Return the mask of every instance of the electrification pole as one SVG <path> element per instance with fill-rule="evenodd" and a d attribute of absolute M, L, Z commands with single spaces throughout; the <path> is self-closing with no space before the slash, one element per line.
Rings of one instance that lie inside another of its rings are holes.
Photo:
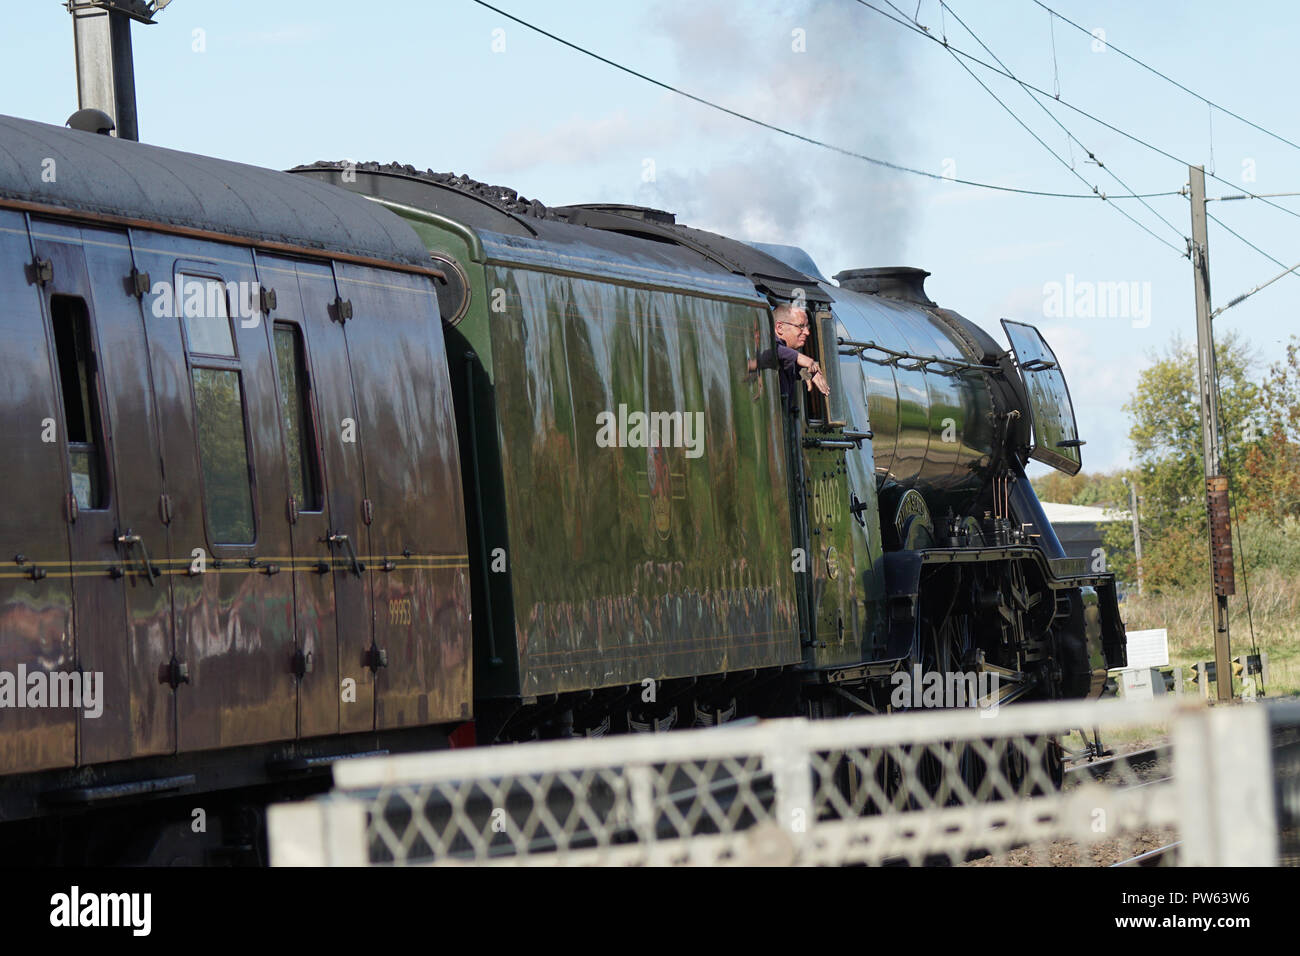
<path fill-rule="evenodd" d="M 1136 483 L 1126 477 L 1122 478 L 1129 491 L 1131 520 L 1134 544 L 1136 574 L 1137 580 L 1137 588 L 1139 595 L 1143 593 L 1143 578 L 1142 555 Z"/>
<path fill-rule="evenodd" d="M 1217 696 L 1220 701 L 1231 701 L 1233 696 L 1227 598 L 1236 592 L 1230 528 L 1227 478 L 1221 471 L 1216 359 L 1213 342 L 1204 177 L 1203 167 L 1192 165 L 1189 169 L 1191 202 L 1192 240 L 1191 258 L 1193 263 L 1197 321 L 1198 379 L 1201 407 L 1204 465 L 1205 471 L 1214 615 L 1214 637 Z"/>
<path fill-rule="evenodd" d="M 168 4 L 171 0 L 66 0 L 65 5 L 73 18 L 79 109 L 101 109 L 115 121 L 118 138 L 139 140 L 131 36 L 131 21 L 154 24 L 153 16 Z"/>

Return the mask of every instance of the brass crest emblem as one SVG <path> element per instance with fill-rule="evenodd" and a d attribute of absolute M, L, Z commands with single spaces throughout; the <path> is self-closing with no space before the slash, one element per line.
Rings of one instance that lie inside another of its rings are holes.
<path fill-rule="evenodd" d="M 910 489 L 902 497 L 899 502 L 894 519 L 894 525 L 900 540 L 906 540 L 909 520 L 915 516 L 917 520 L 932 532 L 933 528 L 932 518 L 923 496 L 915 489 Z"/>

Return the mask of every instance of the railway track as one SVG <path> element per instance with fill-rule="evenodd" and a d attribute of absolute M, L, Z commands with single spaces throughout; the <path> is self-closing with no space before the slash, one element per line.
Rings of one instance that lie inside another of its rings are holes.
<path fill-rule="evenodd" d="M 1088 779 L 1104 782 L 1116 782 L 1113 778 L 1128 776 L 1137 777 L 1139 782 L 1128 786 L 1143 786 L 1171 779 L 1171 759 L 1172 749 L 1169 744 L 1162 744 L 1140 750 L 1092 761 L 1067 768 L 1064 773 L 1066 786 L 1076 786 Z"/>
<path fill-rule="evenodd" d="M 1181 845 L 1181 841 L 1176 841 L 1171 843 L 1112 864 L 1111 867 L 1155 867 L 1174 864 L 1176 857 L 1176 852 Z"/>
<path fill-rule="evenodd" d="M 1172 747 L 1168 744 L 1160 744 L 1139 750 L 1081 764 L 1067 769 L 1065 776 L 1065 787 L 1069 788 L 1087 781 L 1095 781 L 1124 790 L 1135 790 L 1172 781 Z M 1182 841 L 1174 840 L 1108 864 L 1112 867 L 1137 867 L 1141 868 L 1177 865 L 1177 854 Z M 1141 846 L 1145 832 L 1132 833 L 1132 839 Z M 1158 839 L 1169 839 L 1169 835 L 1150 834 Z"/>

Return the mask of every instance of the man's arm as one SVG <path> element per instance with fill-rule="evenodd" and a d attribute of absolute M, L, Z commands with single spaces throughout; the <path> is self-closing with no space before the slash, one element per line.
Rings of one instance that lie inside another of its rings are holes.
<path fill-rule="evenodd" d="M 794 373 L 798 367 L 801 354 L 783 343 L 778 343 L 775 348 L 766 350 L 759 354 L 757 364 L 758 369 L 776 369 L 781 368 L 790 373 Z"/>

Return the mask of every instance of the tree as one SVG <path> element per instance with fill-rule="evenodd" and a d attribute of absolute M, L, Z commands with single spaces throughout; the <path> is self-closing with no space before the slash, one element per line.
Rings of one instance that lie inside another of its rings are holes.
<path fill-rule="evenodd" d="M 1144 574 L 1146 585 L 1156 591 L 1203 583 L 1208 572 L 1208 553 L 1197 356 L 1194 346 L 1176 337 L 1140 376 L 1137 391 L 1125 407 L 1132 420 L 1130 439 L 1134 447 L 1143 534 Z M 1246 343 L 1234 332 L 1229 332 L 1215 345 L 1220 382 L 1220 416 L 1226 438 L 1240 437 L 1242 424 L 1260 413 L 1261 388 L 1249 377 L 1254 360 Z M 1117 554 L 1113 563 L 1119 571 L 1125 560 Z"/>
<path fill-rule="evenodd" d="M 1113 509 L 1126 509 L 1128 505 L 1128 494 L 1120 471 L 1096 473 L 1079 472 L 1071 477 L 1055 470 L 1047 474 L 1032 479 L 1031 483 L 1040 501 Z"/>
<path fill-rule="evenodd" d="M 1240 440 L 1240 452 L 1234 456 L 1234 464 L 1241 465 L 1242 510 L 1280 521 L 1300 517 L 1300 337 L 1292 336 L 1283 359 L 1270 365 L 1262 390 L 1260 407 L 1257 415 L 1246 419 L 1236 437 Z"/>

